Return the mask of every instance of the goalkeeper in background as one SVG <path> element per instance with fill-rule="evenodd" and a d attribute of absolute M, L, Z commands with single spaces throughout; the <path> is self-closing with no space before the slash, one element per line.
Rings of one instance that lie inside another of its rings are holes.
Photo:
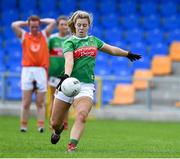
<path fill-rule="evenodd" d="M 62 51 L 62 46 L 64 41 L 69 37 L 67 17 L 63 16 L 59 16 L 57 20 L 57 24 L 58 32 L 51 35 L 48 42 L 49 46 L 50 58 L 49 77 L 49 83 L 51 94 L 51 100 L 50 111 L 50 115 L 51 117 L 53 103 L 54 99 L 54 95 L 56 87 L 57 86 L 59 82 L 59 78 L 62 71 L 64 71 L 64 66 L 65 62 Z M 68 128 L 68 113 L 64 120 L 64 130 L 67 130 Z"/>
<path fill-rule="evenodd" d="M 21 116 L 20 123 L 21 121 L 20 130 L 22 132 L 26 132 L 28 125 L 29 111 L 32 99 L 32 94 L 35 93 L 36 97 L 37 117 L 38 126 L 38 130 L 40 133 L 44 132 L 45 108 L 45 100 L 47 88 L 47 73 L 49 65 L 49 58 L 48 43 L 47 39 L 50 35 L 55 26 L 56 21 L 52 18 L 48 18 L 40 19 L 39 16 L 34 15 L 29 17 L 27 21 L 16 21 L 12 23 L 12 28 L 16 35 L 20 39 L 22 46 L 22 66 L 21 81 L 22 97 L 22 101 Z M 40 24 L 47 24 L 46 29 L 40 30 Z M 29 27 L 29 32 L 25 31 L 24 27 Z"/>

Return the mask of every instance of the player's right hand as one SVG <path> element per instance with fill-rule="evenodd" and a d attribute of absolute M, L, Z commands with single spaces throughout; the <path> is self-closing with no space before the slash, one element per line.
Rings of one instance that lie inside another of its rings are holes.
<path fill-rule="evenodd" d="M 60 77 L 60 81 L 56 87 L 57 90 L 60 91 L 61 91 L 61 85 L 63 81 L 67 78 L 69 78 L 69 75 L 65 74 L 64 75 Z"/>
<path fill-rule="evenodd" d="M 133 52 L 129 51 L 127 57 L 131 62 L 138 60 L 142 57 L 142 55 L 131 53 Z"/>

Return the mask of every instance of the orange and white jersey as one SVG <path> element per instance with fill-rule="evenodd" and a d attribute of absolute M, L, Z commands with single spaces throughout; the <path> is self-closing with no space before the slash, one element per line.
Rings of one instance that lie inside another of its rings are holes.
<path fill-rule="evenodd" d="M 21 39 L 22 45 L 22 66 L 26 67 L 30 66 L 43 67 L 47 70 L 48 70 L 49 64 L 49 56 L 48 45 L 46 32 L 44 31 L 39 32 L 37 36 L 33 36 L 31 33 L 24 31 L 23 31 Z"/>

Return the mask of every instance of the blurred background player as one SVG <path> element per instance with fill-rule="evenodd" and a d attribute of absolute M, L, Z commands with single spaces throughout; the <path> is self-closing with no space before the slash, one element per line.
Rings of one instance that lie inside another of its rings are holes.
<path fill-rule="evenodd" d="M 44 132 L 45 107 L 45 99 L 47 88 L 47 73 L 49 65 L 49 57 L 47 37 L 51 34 L 52 31 L 55 26 L 56 21 L 54 19 L 48 18 L 40 19 L 38 16 L 34 15 L 35 16 L 30 16 L 27 21 L 16 21 L 12 23 L 12 27 L 14 31 L 17 36 L 21 41 L 22 45 L 22 69 L 21 78 L 22 100 L 22 105 L 20 121 L 21 122 L 20 129 L 21 132 L 26 132 L 27 130 L 28 119 L 30 106 L 31 105 L 32 97 L 33 92 L 37 92 L 36 93 L 37 119 L 39 132 Z M 47 25 L 47 26 L 44 30 L 40 31 L 40 25 L 43 24 Z M 25 31 L 22 27 L 29 27 L 29 32 Z"/>
<path fill-rule="evenodd" d="M 95 62 L 98 49 L 109 54 L 116 56 L 123 56 L 128 58 L 129 60 L 134 61 L 140 59 L 141 55 L 131 53 L 131 51 L 126 51 L 117 47 L 107 44 L 102 41 L 94 36 L 88 36 L 88 32 L 90 27 L 92 23 L 92 16 L 88 12 L 80 11 L 76 11 L 71 17 L 68 22 L 69 27 L 73 35 L 64 42 L 63 48 L 63 52 L 65 59 L 65 71 L 63 76 L 62 76 L 57 88 L 57 92 L 55 94 L 55 98 L 52 113 L 51 120 L 51 124 L 54 131 L 51 137 L 51 143 L 55 144 L 59 141 L 61 132 L 63 131 L 63 119 L 69 109 L 71 104 L 73 103 L 76 115 L 75 120 L 70 133 L 70 140 L 67 147 L 67 151 L 71 152 L 75 151 L 78 143 L 83 133 L 85 126 L 86 120 L 91 109 L 93 105 L 93 95 L 95 90 L 94 83 L 95 78 L 94 73 Z M 61 91 L 61 84 L 64 80 L 70 76 L 78 79 L 81 83 L 81 90 L 79 94 L 73 98 L 65 96 Z"/>
<path fill-rule="evenodd" d="M 64 71 L 64 63 L 65 65 L 62 49 L 63 42 L 69 37 L 67 17 L 63 16 L 59 16 L 56 22 L 57 22 L 57 24 L 58 32 L 51 35 L 49 39 L 49 43 L 50 59 L 49 76 L 49 84 L 51 92 L 51 100 L 50 113 L 50 117 L 51 115 L 54 98 L 55 89 L 59 82 L 59 78 L 62 71 Z M 64 129 L 67 130 L 68 128 L 68 115 L 67 115 L 64 120 Z"/>

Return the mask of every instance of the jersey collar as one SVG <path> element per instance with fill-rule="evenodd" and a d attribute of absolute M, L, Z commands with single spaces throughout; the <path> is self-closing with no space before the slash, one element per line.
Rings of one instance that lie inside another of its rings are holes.
<path fill-rule="evenodd" d="M 83 38 L 78 37 L 74 35 L 73 36 L 74 38 L 79 39 L 87 39 L 89 37 L 87 36 Z"/>

